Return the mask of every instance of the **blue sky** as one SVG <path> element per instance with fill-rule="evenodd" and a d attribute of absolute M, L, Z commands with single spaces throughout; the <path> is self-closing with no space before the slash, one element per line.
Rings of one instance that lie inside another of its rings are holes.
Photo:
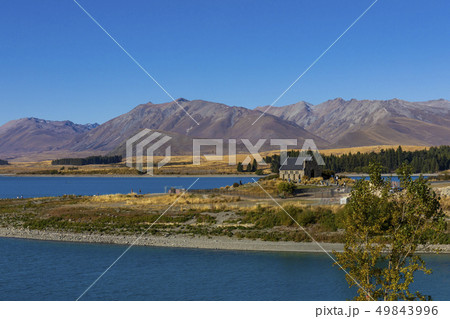
<path fill-rule="evenodd" d="M 215 1 L 152 1 L 134 0 L 120 1 L 78 0 L 175 98 L 201 99 L 251 108 L 272 103 L 374 0 L 286 1 L 247 0 Z M 171 100 L 70 0 L 17 0 L 4 2 L 0 11 L 0 100 L 1 110 L 0 125 L 14 119 L 31 116 L 53 120 L 71 120 L 78 123 L 103 122 L 128 111 L 137 105 L 146 102 L 160 103 Z M 380 0 L 276 105 L 280 106 L 304 100 L 314 104 L 337 97 L 363 99 L 383 99 L 398 98 L 415 101 L 443 98 L 450 99 L 450 1 Z"/>

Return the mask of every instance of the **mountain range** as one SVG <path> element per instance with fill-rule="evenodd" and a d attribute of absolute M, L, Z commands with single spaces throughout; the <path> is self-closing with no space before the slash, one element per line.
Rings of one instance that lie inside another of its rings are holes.
<path fill-rule="evenodd" d="M 31 156 L 43 153 L 51 152 L 60 149 L 76 136 L 81 135 L 99 126 L 98 124 L 85 124 L 87 125 L 76 124 L 70 121 L 49 121 L 32 117 L 15 120 L 12 120 L 0 127 L 0 157 L 13 159 L 19 156 L 26 154 Z"/>
<path fill-rule="evenodd" d="M 385 101 L 375 100 L 358 100 L 354 99 L 346 101 L 341 98 L 337 98 L 314 106 L 305 102 L 298 103 L 282 107 L 261 107 L 257 109 L 294 123 L 319 136 L 328 141 L 332 147 L 345 147 L 379 145 L 442 145 L 450 143 L 450 101 L 442 99 L 424 102 L 411 102 L 395 99 Z"/>
<path fill-rule="evenodd" d="M 386 100 L 345 100 L 338 98 L 315 105 L 302 101 L 295 104 L 278 107 L 263 106 L 252 109 L 199 100 L 190 101 L 181 98 L 174 102 L 155 104 L 149 103 L 138 105 L 129 112 L 112 119 L 102 124 L 78 124 L 68 121 L 49 121 L 33 118 L 28 118 L 11 121 L 0 127 L 0 159 L 35 158 L 51 158 L 81 154 L 124 154 L 126 140 L 144 128 L 155 130 L 171 136 L 173 141 L 172 154 L 184 154 L 192 152 L 192 138 L 213 138 L 236 139 L 238 143 L 238 150 L 242 148 L 241 139 L 249 139 L 253 144 L 259 139 L 284 138 L 297 139 L 300 147 L 305 139 L 313 139 L 319 148 L 329 148 L 380 145 L 450 145 L 450 101 L 441 99 L 423 102 L 410 102 L 398 99 Z M 261 150 L 271 149 L 268 141 Z M 264 112 L 263 116 L 252 125 L 254 121 Z M 191 115 L 197 122 L 186 115 L 185 111 Z"/>

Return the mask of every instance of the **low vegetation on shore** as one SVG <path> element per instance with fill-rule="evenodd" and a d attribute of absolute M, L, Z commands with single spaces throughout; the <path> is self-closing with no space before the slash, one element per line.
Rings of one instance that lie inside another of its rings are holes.
<path fill-rule="evenodd" d="M 437 182 L 444 181 L 450 181 L 450 172 L 448 171 L 440 173 L 436 176 L 429 178 L 429 181 L 435 182 L 436 180 Z"/>
<path fill-rule="evenodd" d="M 259 239 L 269 241 L 287 241 L 302 242 L 311 240 L 285 212 L 267 197 L 266 199 L 256 199 L 244 196 L 236 196 L 232 189 L 228 195 L 189 193 L 183 196 L 172 194 L 154 195 L 122 194 L 95 196 L 69 196 L 27 199 L 0 199 L 0 226 L 34 230 L 46 230 L 79 233 L 92 233 L 116 235 L 133 235 L 140 234 L 153 224 L 148 233 L 155 235 L 168 236 L 174 234 L 197 236 L 225 236 L 237 238 Z M 344 242 L 343 223 L 344 206 L 336 205 L 311 205 L 300 198 L 288 197 L 284 199 L 278 197 L 277 199 L 288 213 L 318 241 L 325 242 Z M 279 196 L 281 182 L 274 180 L 261 181 L 273 195 Z M 256 185 L 236 187 L 250 193 L 260 188 Z M 440 244 L 450 244 L 450 235 L 446 233 L 441 235 Z M 158 218 L 172 202 L 176 202 L 162 217 Z M 448 199 L 444 198 L 444 210 Z"/>
<path fill-rule="evenodd" d="M 272 241 L 310 241 L 303 231 L 279 208 L 269 201 L 246 200 L 236 196 L 188 194 L 179 198 L 163 217 L 158 218 L 168 205 L 176 200 L 177 195 L 159 195 L 155 196 L 128 194 L 129 195 L 82 196 L 66 196 L 54 198 L 10 199 L 0 201 L 0 226 L 5 227 L 12 227 L 37 230 L 54 230 L 78 233 L 97 233 L 125 235 L 141 233 L 154 223 L 149 233 L 159 235 L 182 234 L 196 236 L 224 236 L 267 240 Z M 341 209 L 336 206 L 309 206 L 296 202 L 286 202 L 284 208 L 319 241 L 330 242 L 341 242 L 343 233 L 339 231 Z"/>

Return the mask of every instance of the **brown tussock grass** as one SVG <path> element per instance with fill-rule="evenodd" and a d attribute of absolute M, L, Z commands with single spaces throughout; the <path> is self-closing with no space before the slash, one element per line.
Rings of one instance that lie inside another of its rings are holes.
<path fill-rule="evenodd" d="M 442 208 L 446 214 L 446 215 L 450 216 L 450 197 L 448 196 L 446 197 L 441 197 L 440 203 Z"/>
<path fill-rule="evenodd" d="M 132 194 L 115 194 L 113 195 L 103 195 L 92 197 L 89 200 L 94 203 L 122 203 L 126 205 L 138 206 L 157 205 L 166 205 L 176 201 L 175 205 L 179 206 L 182 205 L 204 204 L 231 203 L 240 201 L 239 196 L 215 196 L 201 195 L 187 194 L 183 195 L 179 194 L 166 194 L 146 197 L 148 196 Z"/>

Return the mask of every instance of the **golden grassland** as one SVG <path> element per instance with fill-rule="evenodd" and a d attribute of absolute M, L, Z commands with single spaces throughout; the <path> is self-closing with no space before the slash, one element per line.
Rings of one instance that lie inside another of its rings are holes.
<path fill-rule="evenodd" d="M 74 166 L 51 165 L 51 161 L 40 161 L 38 162 L 12 162 L 8 165 L 0 166 L 0 174 L 25 174 L 48 175 L 140 175 L 136 169 L 126 167 L 124 163 L 119 164 L 99 165 Z M 240 173 L 236 171 L 236 164 L 229 165 L 230 159 L 228 155 L 224 155 L 223 159 L 219 161 L 208 161 L 203 157 L 200 165 L 192 165 L 192 155 L 186 155 L 182 156 L 172 156 L 170 163 L 159 169 L 155 168 L 154 175 L 207 175 L 211 174 L 224 175 L 232 174 L 239 175 L 245 175 L 249 173 L 244 172 Z M 397 148 L 398 145 L 380 145 L 376 146 L 370 146 L 321 150 L 321 154 L 328 155 L 333 154 L 338 156 L 344 154 L 362 152 L 360 153 L 378 152 L 382 149 Z M 430 147 L 422 146 L 402 145 L 403 151 L 412 151 L 426 149 Z M 235 162 L 243 162 L 249 156 L 252 161 L 254 156 L 249 154 L 237 154 Z M 270 169 L 269 165 L 260 165 L 258 168 L 262 169 L 264 174 L 270 173 Z M 270 155 L 279 154 L 279 151 L 261 152 L 262 157 Z M 155 156 L 155 162 L 160 161 L 162 157 Z"/>
<path fill-rule="evenodd" d="M 127 167 L 123 164 L 93 165 L 77 166 L 51 165 L 51 161 L 43 161 L 41 162 L 13 162 L 8 165 L 0 166 L 0 174 L 38 175 L 137 175 L 140 173 L 135 169 Z"/>
<path fill-rule="evenodd" d="M 410 152 L 421 150 L 426 150 L 430 148 L 427 146 L 402 145 L 401 145 L 378 145 L 376 146 L 370 146 L 354 147 L 348 148 L 328 149 L 320 150 L 321 153 L 325 155 L 330 155 L 332 154 L 338 156 L 352 152 L 353 154 L 358 152 L 363 153 L 369 153 L 373 152 L 378 153 L 382 150 L 392 149 L 396 149 L 401 146 L 403 151 L 412 151 Z"/>
<path fill-rule="evenodd" d="M 119 164 L 93 165 L 76 166 L 66 165 L 52 165 L 50 160 L 40 162 L 13 162 L 8 165 L 0 166 L 0 174 L 40 175 L 140 175 L 140 172 L 133 168 L 126 167 L 124 162 Z M 229 165 L 228 156 L 224 156 L 223 161 L 210 161 L 202 160 L 200 165 L 196 165 L 192 164 L 192 157 L 187 155 L 185 156 L 173 156 L 171 162 L 159 169 L 154 167 L 153 175 L 208 175 L 212 174 L 223 175 L 227 175 L 231 174 L 238 175 L 249 175 L 245 172 L 240 173 L 236 171 L 236 165 Z M 268 165 L 260 167 L 266 175 L 270 172 L 270 167 Z M 242 162 L 248 155 L 237 155 L 238 161 Z M 155 163 L 159 161 L 163 158 L 154 156 Z M 144 163 L 147 161 L 144 157 Z"/>
<path fill-rule="evenodd" d="M 375 146 L 370 146 L 350 147 L 346 148 L 324 149 L 320 149 L 320 153 L 324 155 L 334 155 L 338 156 L 350 153 L 354 154 L 358 152 L 363 153 L 369 153 L 373 152 L 378 153 L 382 150 L 392 149 L 396 149 L 400 146 L 402 147 L 403 151 L 411 151 L 424 150 L 429 149 L 429 146 L 404 145 L 403 145 L 373 145 Z M 270 155 L 279 154 L 279 151 L 270 151 L 261 153 L 265 155 Z"/>

